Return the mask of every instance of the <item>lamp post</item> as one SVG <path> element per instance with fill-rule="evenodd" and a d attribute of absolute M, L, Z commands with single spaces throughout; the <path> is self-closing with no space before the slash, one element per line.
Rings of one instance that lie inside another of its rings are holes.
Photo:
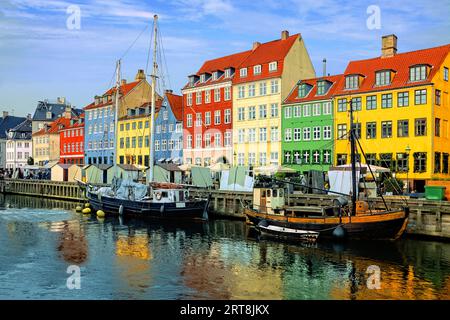
<path fill-rule="evenodd" d="M 408 144 L 405 149 L 406 153 L 407 163 L 406 171 L 407 175 L 407 192 L 409 195 L 410 190 L 409 185 L 409 156 L 411 149 Z"/>

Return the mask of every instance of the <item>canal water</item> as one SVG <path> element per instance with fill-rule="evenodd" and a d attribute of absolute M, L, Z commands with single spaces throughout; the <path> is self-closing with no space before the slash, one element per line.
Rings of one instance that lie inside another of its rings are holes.
<path fill-rule="evenodd" d="M 75 203 L 27 197 L 0 195 L 0 299 L 450 299 L 450 243 L 405 239 L 395 242 L 355 243 L 339 244 L 320 243 L 306 246 L 283 243 L 259 239 L 254 230 L 241 221 L 217 220 L 186 225 L 160 224 L 135 220 L 125 221 L 116 218 L 98 219 L 94 216 L 84 216 L 74 211 Z"/>

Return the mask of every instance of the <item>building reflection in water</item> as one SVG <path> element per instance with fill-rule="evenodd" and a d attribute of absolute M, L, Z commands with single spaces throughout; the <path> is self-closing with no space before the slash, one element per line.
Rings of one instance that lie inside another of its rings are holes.
<path fill-rule="evenodd" d="M 79 265 L 83 263 L 87 260 L 88 256 L 88 242 L 85 235 L 84 226 L 77 220 L 70 220 L 72 221 L 52 222 L 50 226 L 50 231 L 60 232 L 60 236 L 59 243 L 57 249 L 62 257 L 68 264 L 72 264 Z"/>

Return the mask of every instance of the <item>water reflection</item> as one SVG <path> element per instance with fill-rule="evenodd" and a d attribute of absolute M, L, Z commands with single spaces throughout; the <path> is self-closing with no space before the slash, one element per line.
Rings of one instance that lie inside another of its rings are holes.
<path fill-rule="evenodd" d="M 206 223 L 153 223 L 140 220 L 98 219 L 93 216 L 84 216 L 71 210 L 51 209 L 30 209 L 31 205 L 41 206 L 42 202 L 22 197 L 0 198 L 5 207 L 0 214 L 0 298 L 23 298 L 100 299 L 345 299 L 450 299 L 450 243 L 406 239 L 396 242 L 355 242 L 335 244 L 327 243 L 305 246 L 259 239 L 252 228 L 240 221 L 217 220 Z M 82 289 L 76 292 L 68 290 L 65 286 L 67 265 L 80 264 L 83 269 Z M 381 273 L 381 289 L 368 289 L 368 267 L 379 266 Z"/>

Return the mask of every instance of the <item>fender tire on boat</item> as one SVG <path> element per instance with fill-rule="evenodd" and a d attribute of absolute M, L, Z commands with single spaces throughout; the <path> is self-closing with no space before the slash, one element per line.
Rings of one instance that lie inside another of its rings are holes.
<path fill-rule="evenodd" d="M 119 215 L 122 216 L 123 214 L 123 205 L 120 205 L 119 210 Z"/>

